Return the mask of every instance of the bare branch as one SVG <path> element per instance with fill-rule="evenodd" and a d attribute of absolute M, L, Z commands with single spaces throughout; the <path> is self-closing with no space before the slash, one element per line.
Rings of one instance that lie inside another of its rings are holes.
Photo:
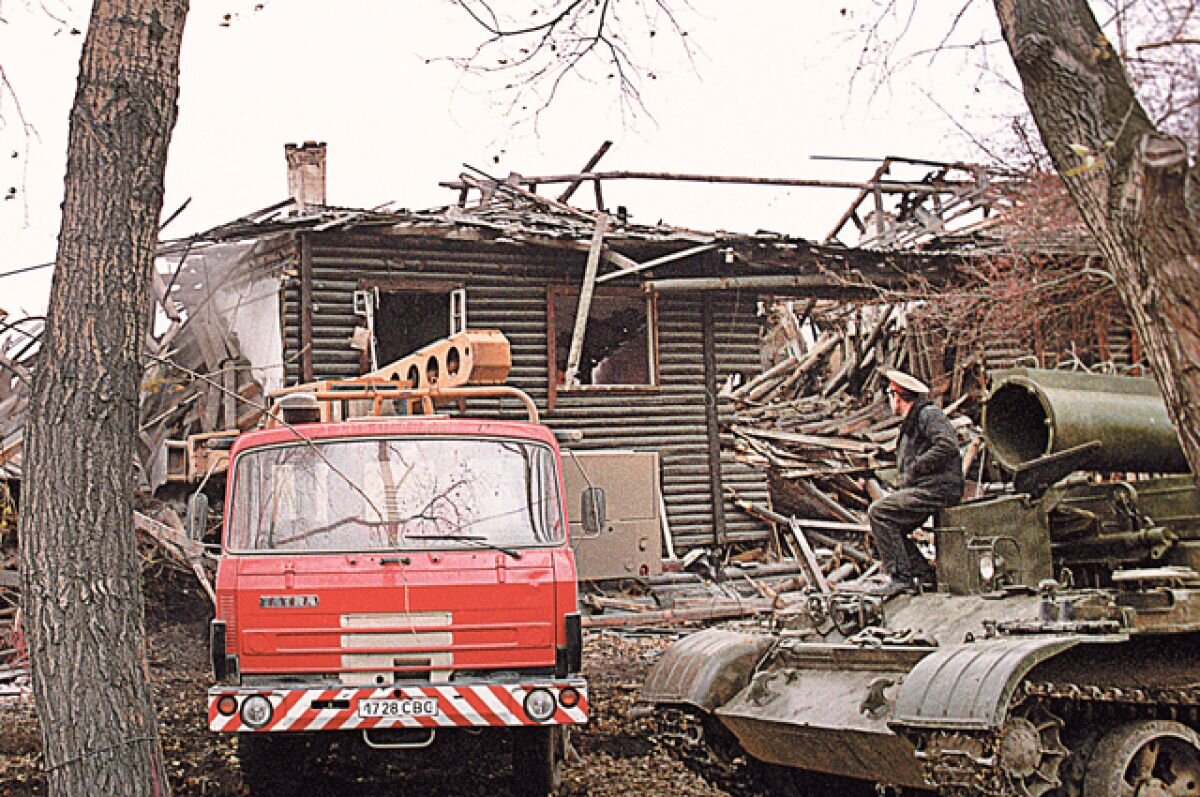
<path fill-rule="evenodd" d="M 1167 47 L 1191 45 L 1200 45 L 1200 39 L 1182 38 L 1174 39 L 1149 43 L 1140 45 L 1136 48 L 1138 52 Z"/>
<path fill-rule="evenodd" d="M 1200 101 L 1195 88 L 1200 69 L 1200 51 L 1194 45 L 1200 43 L 1195 33 L 1200 12 L 1196 0 L 1094 0 L 1103 21 L 1101 39 L 1118 53 L 1148 114 L 1163 130 L 1192 142 L 1193 149 L 1200 144 Z M 959 0 L 954 13 L 939 9 L 936 13 L 947 20 L 944 31 L 932 46 L 904 40 L 919 29 L 912 19 L 918 7 L 914 0 L 872 0 L 872 17 L 859 27 L 860 55 L 850 88 L 865 74 L 872 80 L 871 99 L 919 58 L 932 65 L 940 56 L 957 52 L 967 55 L 977 73 L 1014 90 L 1014 97 L 1021 95 L 1007 57 L 997 60 L 991 55 L 994 46 L 1003 42 L 988 29 L 977 32 L 968 24 L 968 12 L 980 6 L 975 0 Z M 1018 142 L 993 142 L 984 151 L 1011 149 L 1029 150 Z M 1015 105 L 1008 113 L 1015 116 L 1026 112 Z M 1147 42 L 1135 47 L 1128 42 Z M 935 12 L 922 8 L 931 18 Z M 961 130 L 970 125 L 958 124 Z"/>
<path fill-rule="evenodd" d="M 686 57 L 689 64 L 694 64 L 694 52 L 677 12 L 690 7 L 685 0 L 557 0 L 540 4 L 512 0 L 506 13 L 500 0 L 449 0 L 486 33 L 486 38 L 474 46 L 468 56 L 430 58 L 452 63 L 466 75 L 485 78 L 492 83 L 502 81 L 502 98 L 496 102 L 506 115 L 518 122 L 531 122 L 537 127 L 542 115 L 570 84 L 577 83 L 608 88 L 624 115 L 649 116 L 641 95 L 641 80 L 658 78 L 655 70 L 644 60 L 649 41 L 665 31 Z"/>
<path fill-rule="evenodd" d="M 0 67 L 0 131 L 7 125 L 8 115 L 5 111 L 6 98 L 20 129 L 21 151 L 14 150 L 7 156 L 11 159 L 20 159 L 20 190 L 16 185 L 0 186 L 4 201 L 15 200 L 20 193 L 23 223 L 29 225 L 29 208 L 27 191 L 28 181 L 28 172 L 31 155 L 32 143 L 40 138 L 35 127 L 30 123 L 26 117 L 17 94 L 1 64 Z"/>

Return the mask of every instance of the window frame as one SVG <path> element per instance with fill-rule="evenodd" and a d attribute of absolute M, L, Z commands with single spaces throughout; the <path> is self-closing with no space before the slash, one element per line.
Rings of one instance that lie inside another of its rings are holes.
<path fill-rule="evenodd" d="M 380 293 L 421 294 L 445 296 L 448 312 L 450 307 L 450 295 L 457 290 L 466 290 L 466 283 L 462 280 L 432 278 L 393 275 L 389 276 L 372 276 L 360 277 L 357 282 L 357 290 L 374 290 Z M 371 370 L 369 351 L 365 350 L 360 353 L 360 373 L 366 374 Z M 396 360 L 379 360 L 378 367 L 382 368 Z M 376 328 L 372 333 L 377 346 L 379 336 Z M 443 339 L 450 334 L 449 329 L 453 322 L 452 316 Z M 402 357 L 412 353 L 410 350 L 400 355 Z"/>
<path fill-rule="evenodd" d="M 604 295 L 622 294 L 632 297 L 643 298 L 647 324 L 646 338 L 649 382 L 645 384 L 616 384 L 567 386 L 557 382 L 557 356 L 558 352 L 556 302 L 560 297 L 574 295 L 576 299 L 576 309 L 581 288 L 572 284 L 556 283 L 548 286 L 546 298 L 548 409 L 553 411 L 559 393 L 573 395 L 596 394 L 655 394 L 661 390 L 658 305 L 658 292 L 646 292 L 639 287 L 607 286 L 594 288 L 595 292 Z"/>

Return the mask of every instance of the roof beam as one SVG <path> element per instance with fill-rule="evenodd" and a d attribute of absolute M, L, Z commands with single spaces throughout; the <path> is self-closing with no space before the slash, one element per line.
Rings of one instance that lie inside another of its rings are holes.
<path fill-rule="evenodd" d="M 669 254 L 641 263 L 634 263 L 623 267 L 617 271 L 602 275 L 596 278 L 596 283 L 600 284 L 617 278 L 633 274 L 675 261 L 717 249 L 717 244 L 704 244 Z"/>
<path fill-rule="evenodd" d="M 871 182 L 863 182 L 789 178 L 783 178 L 634 171 L 608 171 L 540 176 L 520 176 L 518 182 L 523 185 L 535 185 L 591 181 L 636 179 L 693 182 L 800 187 L 819 187 L 858 190 L 878 190 L 884 193 L 907 193 L 928 194 L 953 193 L 956 189 L 976 186 L 976 181 L 950 180 L 933 183 L 882 180 Z M 462 181 L 448 181 L 438 184 L 445 188 L 461 189 Z"/>
<path fill-rule="evenodd" d="M 607 152 L 613 143 L 610 139 L 603 142 L 596 152 L 594 153 L 584 166 L 582 171 L 586 173 L 593 169 L 599 161 Z M 581 180 L 572 181 L 564 191 L 556 198 L 560 202 L 566 203 L 583 182 L 582 178 Z"/>

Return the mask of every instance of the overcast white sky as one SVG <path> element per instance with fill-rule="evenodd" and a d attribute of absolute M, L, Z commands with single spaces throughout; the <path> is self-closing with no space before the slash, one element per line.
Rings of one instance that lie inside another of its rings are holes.
<path fill-rule="evenodd" d="M 643 83 L 643 98 L 652 118 L 626 119 L 605 85 L 571 84 L 559 96 L 536 130 L 496 112 L 494 85 L 464 80 L 451 64 L 427 59 L 467 53 L 482 33 L 445 0 L 274 0 L 255 12 L 253 2 L 194 0 L 184 41 L 179 118 L 170 148 L 165 215 L 190 198 L 188 210 L 165 231 L 171 237 L 210 227 L 287 197 L 283 143 L 321 140 L 329 146 L 328 201 L 336 205 L 368 207 L 391 201 L 413 209 L 448 204 L 455 196 L 436 183 L 457 177 L 465 162 L 501 176 L 515 170 L 530 175 L 577 171 L 604 139 L 615 141 L 599 169 L 865 180 L 874 169 L 870 163 L 816 161 L 811 156 L 983 158 L 938 105 L 983 137 L 997 127 L 996 116 L 1018 103 L 1015 95 L 978 82 L 960 54 L 918 59 L 884 89 L 872 93 L 870 76 L 860 75 L 855 93 L 846 96 L 862 42 L 850 32 L 870 19 L 872 0 L 745 0 L 736 4 L 698 1 L 680 16 L 697 55 L 690 64 L 670 36 L 657 35 L 643 55 L 657 79 Z M 0 92 L 0 194 L 16 186 L 17 197 L 0 201 L 0 274 L 54 259 L 69 115 L 82 37 L 67 32 L 32 3 L 0 0 L 0 63 L 36 136 L 25 137 L 8 90 Z M 762 228 L 810 238 L 823 238 L 853 196 L 847 191 L 620 182 L 605 185 L 607 205 L 626 205 L 637 221 L 750 232 Z M 49 268 L 28 275 L 0 277 L 0 305 L 16 316 L 42 311 L 49 286 Z M 937 43 L 961 2 L 927 0 L 905 43 L 908 51 Z M 44 0 L 44 4 L 70 25 L 83 28 L 90 4 Z M 996 27 L 986 14 L 991 4 L 979 4 L 982 14 L 959 25 L 970 34 Z M 237 15 L 229 27 L 219 23 L 229 11 Z M 587 207 L 590 191 L 575 200 Z"/>

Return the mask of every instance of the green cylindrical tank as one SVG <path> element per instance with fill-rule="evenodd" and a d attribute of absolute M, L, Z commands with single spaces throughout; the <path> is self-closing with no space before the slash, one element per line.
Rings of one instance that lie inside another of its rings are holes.
<path fill-rule="evenodd" d="M 1157 385 L 1152 379 L 1030 369 L 1011 369 L 994 374 L 992 388 L 985 404 L 982 426 L 989 448 L 1003 466 L 1011 470 L 1034 459 L 1098 440 L 1102 444 L 1087 465 L 1092 469 L 1104 471 L 1172 473 L 1190 470 Z"/>

